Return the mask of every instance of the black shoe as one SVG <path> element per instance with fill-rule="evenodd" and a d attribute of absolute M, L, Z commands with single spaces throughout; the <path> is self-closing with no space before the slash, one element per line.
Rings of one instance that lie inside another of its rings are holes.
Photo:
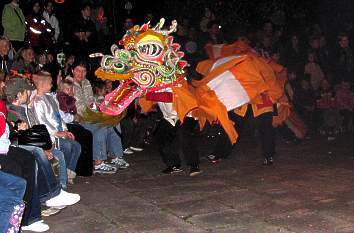
<path fill-rule="evenodd" d="M 211 154 L 207 156 L 208 161 L 214 164 L 218 163 L 222 160 L 220 158 L 214 155 Z"/>
<path fill-rule="evenodd" d="M 170 174 L 182 172 L 183 170 L 179 167 L 181 166 L 170 166 L 168 167 L 161 172 L 165 174 Z"/>
<path fill-rule="evenodd" d="M 264 165 L 270 166 L 273 165 L 274 159 L 273 161 L 273 157 L 266 157 L 263 162 L 263 166 Z"/>
<path fill-rule="evenodd" d="M 190 177 L 191 175 L 191 177 L 199 175 L 202 171 L 200 170 L 199 166 L 191 166 L 189 174 Z"/>

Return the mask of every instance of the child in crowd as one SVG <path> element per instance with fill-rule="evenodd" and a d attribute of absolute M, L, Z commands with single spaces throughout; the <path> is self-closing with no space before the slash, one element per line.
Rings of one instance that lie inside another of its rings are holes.
<path fill-rule="evenodd" d="M 106 94 L 107 94 L 113 91 L 113 85 L 112 81 L 107 81 L 109 80 L 105 81 L 105 88 Z"/>
<path fill-rule="evenodd" d="M 74 94 L 74 83 L 68 79 L 63 79 L 59 84 L 59 88 L 56 95 L 56 98 L 58 101 L 61 115 L 69 130 L 71 132 L 74 134 L 76 140 L 80 143 L 81 147 L 81 154 L 76 168 L 76 172 L 80 175 L 85 176 L 91 176 L 93 167 L 92 166 L 92 133 L 88 130 L 83 127 L 78 123 L 82 120 L 81 115 L 77 114 L 76 101 Z"/>
<path fill-rule="evenodd" d="M 332 140 L 335 139 L 334 135 L 339 133 L 340 123 L 340 116 L 337 107 L 336 103 L 333 89 L 328 81 L 325 79 L 321 81 L 320 90 L 320 94 L 316 102 L 317 108 L 319 109 L 319 113 L 322 119 L 320 121 L 320 134 L 328 136 L 328 140 Z"/>
<path fill-rule="evenodd" d="M 305 122 L 309 127 L 309 128 L 313 128 L 314 127 L 313 123 L 313 119 L 315 107 L 315 97 L 309 81 L 307 78 L 305 78 L 301 80 L 301 84 L 299 88 L 295 91 L 293 101 L 296 109 Z"/>
<path fill-rule="evenodd" d="M 64 112 L 65 113 L 70 113 L 68 114 L 62 115 L 63 119 L 66 123 L 70 123 L 73 121 L 79 121 L 79 117 L 77 114 L 77 109 L 75 104 L 76 102 L 74 95 L 73 85 L 74 85 L 72 81 L 67 79 L 65 79 L 60 82 L 58 87 L 58 91 L 56 95 L 59 105 L 60 110 Z M 68 118 L 67 120 L 68 116 L 69 114 L 69 120 Z"/>
<path fill-rule="evenodd" d="M 94 88 L 94 102 L 97 107 L 104 101 L 105 96 L 107 92 L 106 87 L 106 83 L 98 81 L 98 82 L 95 83 Z"/>
<path fill-rule="evenodd" d="M 310 83 L 312 87 L 313 90 L 316 91 L 319 89 L 321 82 L 324 78 L 324 74 L 321 68 L 317 62 L 317 59 L 314 52 L 309 52 L 308 55 L 308 61 L 306 65 L 305 66 L 305 74 L 311 75 L 310 76 Z"/>
<path fill-rule="evenodd" d="M 301 82 L 298 79 L 296 72 L 292 70 L 289 70 L 288 73 L 288 81 L 286 85 L 285 84 L 285 89 L 286 93 L 289 98 L 289 99 L 292 103 L 294 100 L 295 94 L 298 90 L 300 87 Z"/>
<path fill-rule="evenodd" d="M 77 162 L 80 156 L 81 152 L 81 147 L 79 143 L 75 141 L 75 138 L 73 134 L 67 130 L 67 127 L 60 114 L 59 106 L 57 101 L 50 93 L 52 85 L 52 79 L 50 73 L 42 71 L 35 75 L 34 74 L 33 80 L 36 87 L 36 93 L 32 96 L 34 109 L 37 118 L 40 124 L 44 124 L 47 128 L 50 135 L 57 148 L 60 148 L 64 155 L 68 174 L 69 181 L 71 184 L 76 175 L 75 171 Z"/>
<path fill-rule="evenodd" d="M 354 93 L 351 89 L 350 83 L 346 80 L 342 80 L 341 83 L 336 86 L 335 91 L 335 97 L 337 105 L 338 108 L 343 121 L 342 123 L 341 130 L 343 132 L 351 131 L 352 129 L 353 120 L 354 98 Z"/>

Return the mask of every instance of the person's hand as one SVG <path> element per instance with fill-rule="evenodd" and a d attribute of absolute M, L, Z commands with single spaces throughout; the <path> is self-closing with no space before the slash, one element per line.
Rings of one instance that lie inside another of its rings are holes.
<path fill-rule="evenodd" d="M 18 131 L 19 130 L 27 130 L 29 128 L 27 123 L 25 122 L 21 122 L 17 124 Z"/>
<path fill-rule="evenodd" d="M 64 131 L 59 131 L 54 135 L 57 137 L 62 138 L 66 138 L 67 136 L 66 132 Z"/>
<path fill-rule="evenodd" d="M 48 160 L 52 160 L 54 157 L 53 152 L 52 154 L 52 149 L 50 150 L 44 150 L 45 155 L 47 156 Z"/>
<path fill-rule="evenodd" d="M 75 140 L 75 136 L 70 132 L 69 131 L 65 131 L 67 136 L 66 137 L 72 140 Z"/>
<path fill-rule="evenodd" d="M 71 132 L 67 131 L 58 131 L 55 136 L 61 138 L 63 138 L 68 139 L 66 138 L 73 140 L 75 140 L 75 137 Z"/>

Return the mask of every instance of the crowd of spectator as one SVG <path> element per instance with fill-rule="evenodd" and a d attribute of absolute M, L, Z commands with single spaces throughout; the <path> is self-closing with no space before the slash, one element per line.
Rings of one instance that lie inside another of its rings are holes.
<path fill-rule="evenodd" d="M 94 63 L 87 60 L 89 54 L 97 49 L 98 42 L 103 44 L 106 31 L 105 24 L 104 8 L 98 9 L 98 21 L 91 21 L 91 5 L 82 5 L 80 15 L 72 28 L 70 38 L 64 50 L 64 42 L 60 40 L 61 31 L 60 23 L 54 13 L 55 3 L 47 0 L 43 6 L 41 1 L 31 1 L 30 12 L 25 16 L 17 0 L 13 0 L 4 7 L 2 15 L 2 24 L 5 34 L 0 38 L 1 58 L 0 79 L 1 85 L 1 154 L 0 158 L 1 170 L 0 186 L 1 190 L 2 207 L 0 222 L 0 231 L 5 233 L 9 229 L 16 233 L 21 225 L 22 231 L 44 232 L 50 227 L 41 220 L 41 216 L 49 216 L 57 213 L 67 206 L 77 203 L 80 199 L 80 195 L 67 192 L 68 185 L 73 185 L 76 175 L 89 175 L 93 173 L 114 174 L 119 169 L 129 168 L 129 164 L 122 158 L 123 154 L 120 125 L 101 127 L 82 120 L 87 108 L 96 110 L 106 92 L 112 90 L 112 84 L 95 82 L 95 90 L 86 76 L 88 69 L 93 70 Z M 142 150 L 142 148 L 126 146 L 129 153 Z M 43 143 L 47 137 L 50 142 Z M 7 195 L 13 199 L 6 200 Z M 13 182 L 19 183 L 16 187 Z"/>
<path fill-rule="evenodd" d="M 139 112 L 139 107 L 133 104 L 128 110 L 128 115 L 119 125 L 102 127 L 83 120 L 87 108 L 96 111 L 105 94 L 111 92 L 116 83 L 99 81 L 94 75 L 94 71 L 98 66 L 98 60 L 89 60 L 89 53 L 107 50 L 110 46 L 108 39 L 112 38 L 104 6 L 93 8 L 89 3 L 81 5 L 76 17 L 69 26 L 70 30 L 62 30 L 63 26 L 55 15 L 56 3 L 50 0 L 44 2 L 35 0 L 28 6 L 29 12 L 23 12 L 19 4 L 19 0 L 14 0 L 6 4 L 2 13 L 2 25 L 5 33 L 0 39 L 0 114 L 0 200 L 6 200 L 6 212 L 0 214 L 0 232 L 9 227 L 8 219 L 17 218 L 18 225 L 14 224 L 13 229 L 19 228 L 23 210 L 22 230 L 45 231 L 50 228 L 41 220 L 41 216 L 49 216 L 80 200 L 80 195 L 64 191 L 74 183 L 76 175 L 88 175 L 92 173 L 114 174 L 119 169 L 129 168 L 129 163 L 123 159 L 123 155 L 142 151 L 144 145 L 149 143 L 149 138 L 154 130 L 157 112 L 147 116 Z M 207 57 L 204 47 L 207 43 L 216 44 L 231 43 L 237 40 L 242 40 L 250 45 L 262 56 L 272 59 L 286 68 L 288 75 L 285 91 L 289 99 L 309 129 L 308 136 L 325 135 L 330 140 L 335 139 L 336 134 L 353 131 L 354 86 L 354 56 L 350 43 L 350 36 L 345 33 L 338 33 L 336 43 L 327 43 L 327 35 L 317 26 L 305 31 L 285 31 L 270 21 L 265 22 L 261 28 L 245 28 L 225 31 L 222 23 L 211 8 L 205 7 L 203 15 L 198 22 L 191 21 L 186 17 L 178 18 L 178 30 L 175 36 L 175 41 L 181 44 L 189 64 L 188 79 L 199 78 L 193 69 L 197 62 Z M 34 145 L 23 145 L 9 136 L 11 131 L 29 130 L 36 125 L 45 125 L 52 143 L 52 148 L 44 148 Z M 114 29 L 122 34 L 136 23 L 134 16 L 125 18 L 121 28 Z M 150 13 L 145 17 L 153 23 L 158 20 Z M 290 135 L 282 135 L 288 139 Z M 22 200 L 26 203 L 25 209 Z"/>

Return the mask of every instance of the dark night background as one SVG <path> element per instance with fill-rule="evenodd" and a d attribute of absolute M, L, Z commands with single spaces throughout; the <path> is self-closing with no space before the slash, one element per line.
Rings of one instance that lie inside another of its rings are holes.
<path fill-rule="evenodd" d="M 201 0 L 161 1 L 141 1 L 131 0 L 133 8 L 129 15 L 124 8 L 125 1 L 119 0 L 97 0 L 91 1 L 67 0 L 62 4 L 56 4 L 55 9 L 64 32 L 73 16 L 77 15 L 79 6 L 84 2 L 90 2 L 93 6 L 98 5 L 103 5 L 106 10 L 106 14 L 110 20 L 111 30 L 116 33 L 120 34 L 120 29 L 122 25 L 122 21 L 127 17 L 132 17 L 138 23 L 144 22 L 144 17 L 149 13 L 153 13 L 155 20 L 163 17 L 170 19 L 175 18 L 180 20 L 184 17 L 189 18 L 189 24 L 198 23 L 203 11 L 204 6 L 210 7 L 216 14 L 224 29 L 229 30 L 247 30 L 248 27 L 259 27 L 264 21 L 269 20 L 273 21 L 277 25 L 283 27 L 285 31 L 290 30 L 305 30 L 305 28 L 316 23 L 320 25 L 324 32 L 331 37 L 331 34 L 335 35 L 339 31 L 346 31 L 353 35 L 354 2 L 350 0 L 316 0 L 304 1 L 282 0 L 256 0 L 250 1 L 246 0 L 212 1 Z M 21 6 L 26 13 L 26 7 L 32 1 L 28 0 L 21 0 Z M 3 5 L 10 1 L 2 0 L 0 4 L 0 11 L 2 11 Z"/>

